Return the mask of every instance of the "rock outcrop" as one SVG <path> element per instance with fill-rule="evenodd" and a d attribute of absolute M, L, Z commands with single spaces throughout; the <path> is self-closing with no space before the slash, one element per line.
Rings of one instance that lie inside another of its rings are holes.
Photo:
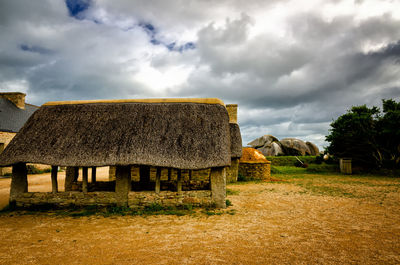
<path fill-rule="evenodd" d="M 293 138 L 285 138 L 280 141 L 282 145 L 286 155 L 302 156 L 307 155 L 311 155 L 311 153 L 306 143 L 303 141 L 299 139 Z"/>
<path fill-rule="evenodd" d="M 271 135 L 265 135 L 261 137 L 256 139 L 249 143 L 247 144 L 256 149 L 260 151 L 266 156 L 272 156 L 283 155 L 284 153 L 281 144 L 277 138 Z"/>
<path fill-rule="evenodd" d="M 319 149 L 316 145 L 312 143 L 307 141 L 306 144 L 308 147 L 310 151 L 310 155 L 315 156 L 319 155 Z"/>
<path fill-rule="evenodd" d="M 275 156 L 279 155 L 296 156 L 312 155 L 314 156 L 319 154 L 319 150 L 317 146 L 310 142 L 305 142 L 299 139 L 295 138 L 285 138 L 280 141 L 275 137 L 271 135 L 264 135 L 252 141 L 248 145 L 262 152 L 266 156 Z"/>

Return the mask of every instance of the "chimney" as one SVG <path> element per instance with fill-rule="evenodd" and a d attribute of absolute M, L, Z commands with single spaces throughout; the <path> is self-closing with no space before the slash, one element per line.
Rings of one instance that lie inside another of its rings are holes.
<path fill-rule="evenodd" d="M 229 118 L 229 122 L 232 123 L 237 123 L 237 111 L 238 105 L 236 104 L 228 104 L 227 103 L 226 108 L 228 112 Z"/>
<path fill-rule="evenodd" d="M 4 98 L 10 101 L 14 104 L 20 109 L 25 109 L 25 98 L 26 94 L 19 92 L 1 92 L 0 94 L 0 98 Z"/>

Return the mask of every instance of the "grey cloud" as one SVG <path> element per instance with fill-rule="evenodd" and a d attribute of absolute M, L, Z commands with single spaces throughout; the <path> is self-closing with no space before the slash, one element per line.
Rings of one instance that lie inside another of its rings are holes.
<path fill-rule="evenodd" d="M 28 86 L 28 98 L 35 99 L 30 103 L 40 104 L 49 100 L 149 97 L 218 97 L 229 103 L 239 103 L 239 117 L 244 143 L 267 133 L 275 135 L 279 138 L 298 137 L 315 142 L 322 147 L 329 127 L 329 123 L 353 105 L 364 104 L 379 105 L 382 98 L 400 98 L 399 67 L 400 21 L 389 14 L 358 20 L 351 15 L 333 17 L 332 21 L 325 19 L 318 8 L 304 13 L 289 12 L 284 24 L 280 24 L 286 35 L 280 37 L 262 32 L 250 34 L 257 23 L 274 23 L 273 19 L 260 22 L 256 18 L 271 8 L 281 6 L 293 12 L 299 3 L 295 1 L 209 1 L 157 1 L 131 0 L 110 1 L 102 0 L 94 1 L 84 15 L 88 19 L 77 20 L 69 15 L 64 1 L 0 1 L 0 35 L 5 36 L 0 43 L 0 88 L 5 89 L 6 82 L 17 81 Z M 135 76 L 148 66 L 162 75 L 174 66 L 191 70 L 188 79 L 181 84 L 157 90 L 140 81 Z M 196 48 L 181 53 L 168 51 L 168 47 L 151 44 L 152 37 L 167 44 L 176 42 L 177 47 L 188 42 L 194 42 Z M 149 23 L 157 28 L 156 36 L 147 33 L 138 23 Z M 97 18 L 102 24 L 94 23 Z"/>

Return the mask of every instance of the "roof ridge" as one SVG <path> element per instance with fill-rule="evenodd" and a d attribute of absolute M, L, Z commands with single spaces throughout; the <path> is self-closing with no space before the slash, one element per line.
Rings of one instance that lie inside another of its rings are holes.
<path fill-rule="evenodd" d="M 87 100 L 65 101 L 54 101 L 46 102 L 43 106 L 65 105 L 80 104 L 86 104 L 109 103 L 192 103 L 213 104 L 217 104 L 225 106 L 224 102 L 217 98 L 150 98 L 146 99 L 128 99 L 106 100 Z"/>

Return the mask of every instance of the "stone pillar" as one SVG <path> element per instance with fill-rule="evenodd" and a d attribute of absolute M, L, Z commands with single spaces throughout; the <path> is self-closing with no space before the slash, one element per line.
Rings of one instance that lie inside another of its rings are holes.
<path fill-rule="evenodd" d="M 181 169 L 177 169 L 177 190 L 178 194 L 181 194 L 182 192 L 182 171 Z"/>
<path fill-rule="evenodd" d="M 54 194 L 58 192 L 58 183 L 57 178 L 58 170 L 58 166 L 52 166 L 51 171 L 51 175 L 52 189 L 52 193 Z"/>
<path fill-rule="evenodd" d="M 237 182 L 239 166 L 239 159 L 237 158 L 232 158 L 231 162 L 231 166 L 227 168 L 226 178 L 226 182 L 229 183 Z"/>
<path fill-rule="evenodd" d="M 5 145 L 4 143 L 0 143 L 0 154 L 3 152 Z M 3 169 L 4 168 L 0 167 L 0 176 L 4 175 L 3 174 Z"/>
<path fill-rule="evenodd" d="M 226 208 L 226 168 L 224 167 L 217 167 L 211 169 L 210 178 L 211 184 L 211 188 L 212 200 L 215 204 L 217 208 Z"/>
<path fill-rule="evenodd" d="M 92 183 L 96 183 L 96 167 L 92 167 L 92 172 L 91 181 Z"/>
<path fill-rule="evenodd" d="M 116 166 L 109 166 L 109 181 L 115 181 L 116 177 L 115 179 L 116 171 Z"/>
<path fill-rule="evenodd" d="M 168 168 L 168 182 L 170 182 L 172 177 L 172 168 Z"/>
<path fill-rule="evenodd" d="M 127 207 L 128 205 L 128 194 L 131 189 L 131 167 L 129 166 L 117 166 L 116 169 L 116 184 L 115 189 L 117 205 Z"/>
<path fill-rule="evenodd" d="M 65 183 L 64 189 L 66 192 L 71 191 L 72 191 L 72 184 L 77 181 L 77 180 L 79 173 L 79 168 L 77 167 L 68 167 L 66 168 Z"/>
<path fill-rule="evenodd" d="M 161 179 L 161 167 L 157 167 L 156 175 L 155 190 L 156 193 L 160 193 Z"/>
<path fill-rule="evenodd" d="M 17 163 L 19 164 L 14 164 L 12 167 L 12 176 L 10 192 L 10 203 L 11 203 L 15 202 L 16 196 L 17 196 L 23 193 L 28 192 L 27 171 L 26 164 L 24 163 Z"/>
<path fill-rule="evenodd" d="M 82 170 L 82 191 L 83 193 L 87 193 L 88 191 L 88 167 L 83 167 Z"/>

